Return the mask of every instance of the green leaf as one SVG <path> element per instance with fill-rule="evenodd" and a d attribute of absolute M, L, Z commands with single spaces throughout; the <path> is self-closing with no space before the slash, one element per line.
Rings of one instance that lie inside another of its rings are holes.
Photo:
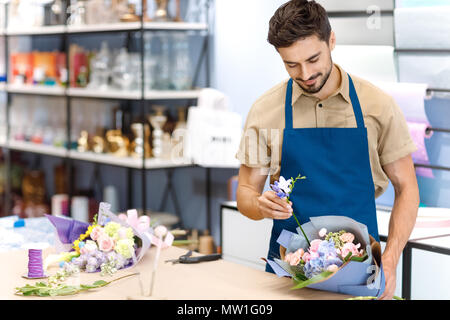
<path fill-rule="evenodd" d="M 319 282 L 329 277 L 329 276 L 334 273 L 329 271 L 325 271 L 305 281 L 297 281 L 293 280 L 297 283 L 296 284 L 293 288 L 290 289 L 300 289 L 312 284 Z"/>
<path fill-rule="evenodd" d="M 344 259 L 344 262 L 346 262 L 351 258 L 352 254 L 352 252 L 349 252 Z"/>
<path fill-rule="evenodd" d="M 307 281 L 308 279 L 305 275 L 301 273 L 297 273 L 293 279 L 298 282 Z"/>
<path fill-rule="evenodd" d="M 351 261 L 362 262 L 366 260 L 368 256 L 367 255 L 366 253 L 364 256 L 360 257 L 354 256 L 350 258 Z"/>
<path fill-rule="evenodd" d="M 94 286 L 99 287 L 105 286 L 110 283 L 103 280 L 99 280 L 93 283 Z"/>

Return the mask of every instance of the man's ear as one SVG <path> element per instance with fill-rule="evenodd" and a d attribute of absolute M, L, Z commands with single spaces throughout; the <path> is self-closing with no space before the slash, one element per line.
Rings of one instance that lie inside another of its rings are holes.
<path fill-rule="evenodd" d="M 329 44 L 330 51 L 334 50 L 334 49 L 336 45 L 336 37 L 334 31 L 331 31 L 330 35 Z"/>

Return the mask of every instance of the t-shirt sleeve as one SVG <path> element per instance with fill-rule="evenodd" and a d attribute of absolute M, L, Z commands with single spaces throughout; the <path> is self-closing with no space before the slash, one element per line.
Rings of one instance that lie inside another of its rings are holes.
<path fill-rule="evenodd" d="M 257 109 L 254 104 L 248 113 L 243 131 L 243 134 L 241 139 L 239 148 L 235 157 L 244 165 L 251 167 L 262 167 L 267 168 L 270 164 L 270 157 L 266 156 L 270 153 L 267 139 L 267 135 L 261 134 L 260 135 L 261 125 Z"/>
<path fill-rule="evenodd" d="M 386 113 L 382 119 L 381 124 L 381 129 L 378 144 L 378 151 L 380 159 L 380 164 L 383 166 L 406 156 L 416 151 L 417 147 L 411 137 L 406 120 L 402 111 L 393 98 L 390 98 L 388 107 L 386 109 Z"/>

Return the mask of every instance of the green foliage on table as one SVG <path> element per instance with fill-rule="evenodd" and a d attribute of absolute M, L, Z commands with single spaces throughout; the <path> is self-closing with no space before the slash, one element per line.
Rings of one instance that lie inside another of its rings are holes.
<path fill-rule="evenodd" d="M 14 293 L 18 295 L 29 296 L 38 296 L 42 297 L 57 296 L 61 296 L 74 295 L 84 291 L 100 288 L 108 285 L 115 281 L 138 274 L 139 273 L 134 273 L 109 281 L 99 280 L 90 285 L 83 284 L 75 286 L 62 283 L 54 285 L 48 283 L 42 282 L 38 282 L 34 285 L 28 284 L 22 287 L 16 287 L 16 292 Z"/>

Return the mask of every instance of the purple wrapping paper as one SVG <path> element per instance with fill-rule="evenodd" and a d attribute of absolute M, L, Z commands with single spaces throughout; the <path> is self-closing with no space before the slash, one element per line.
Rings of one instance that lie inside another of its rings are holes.
<path fill-rule="evenodd" d="M 59 240 L 64 244 L 70 244 L 77 240 L 81 234 L 85 233 L 90 224 L 83 222 L 75 220 L 68 218 L 49 215 L 45 215 L 55 227 L 58 234 Z"/>

